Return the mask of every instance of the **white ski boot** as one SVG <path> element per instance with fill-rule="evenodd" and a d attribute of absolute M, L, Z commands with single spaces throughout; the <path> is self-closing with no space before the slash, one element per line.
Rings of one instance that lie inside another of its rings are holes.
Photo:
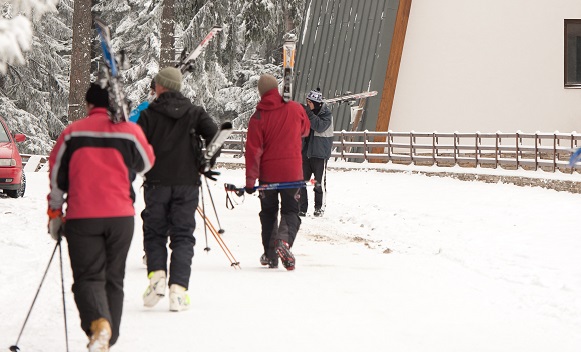
<path fill-rule="evenodd" d="M 169 295 L 170 301 L 170 311 L 177 312 L 188 309 L 190 305 L 190 298 L 186 292 L 186 288 L 176 284 L 172 284 L 170 287 L 170 291 Z"/>
<path fill-rule="evenodd" d="M 159 300 L 165 296 L 166 284 L 166 276 L 165 271 L 161 270 L 157 270 L 149 273 L 148 278 L 150 279 L 150 283 L 143 295 L 144 307 L 152 307 L 156 305 L 159 301 Z"/>

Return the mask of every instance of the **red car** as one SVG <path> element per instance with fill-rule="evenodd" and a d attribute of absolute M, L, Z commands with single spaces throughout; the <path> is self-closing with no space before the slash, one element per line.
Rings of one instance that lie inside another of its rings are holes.
<path fill-rule="evenodd" d="M 26 136 L 22 134 L 18 134 L 12 135 L 5 121 L 0 116 L 0 190 L 10 197 L 15 198 L 21 197 L 24 195 L 26 184 L 26 180 L 21 158 L 16 143 L 25 141 Z"/>

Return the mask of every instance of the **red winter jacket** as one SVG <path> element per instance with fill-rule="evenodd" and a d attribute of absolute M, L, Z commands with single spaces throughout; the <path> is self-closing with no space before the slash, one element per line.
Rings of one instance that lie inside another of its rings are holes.
<path fill-rule="evenodd" d="M 134 123 L 124 122 L 113 124 L 110 120 L 106 108 L 93 108 L 87 117 L 71 124 L 62 132 L 50 154 L 49 161 L 50 192 L 48 196 L 49 209 L 61 209 L 64 203 L 67 202 L 66 219 L 123 217 L 135 215 L 130 171 L 143 173 L 151 169 L 155 159 L 152 147 L 147 141 L 141 128 Z"/>
<path fill-rule="evenodd" d="M 310 130 L 310 122 L 302 106 L 293 100 L 285 104 L 276 87 L 264 94 L 257 106 L 256 111 L 249 121 L 245 154 L 246 168 L 246 187 L 254 187 L 257 179 L 262 183 L 288 182 L 299 181 L 303 179 L 301 150 L 302 142 L 301 138 L 307 136 Z"/>

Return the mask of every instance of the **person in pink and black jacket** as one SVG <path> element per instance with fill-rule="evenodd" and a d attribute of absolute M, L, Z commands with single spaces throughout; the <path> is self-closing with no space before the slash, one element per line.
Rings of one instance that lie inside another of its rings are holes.
<path fill-rule="evenodd" d="M 86 93 L 88 116 L 67 126 L 58 139 L 49 157 L 50 192 L 48 198 L 49 232 L 56 241 L 63 235 L 67 240 L 70 260 L 74 282 L 72 287 L 81 322 L 81 327 L 90 339 L 89 350 L 105 351 L 117 341 L 123 305 L 123 286 L 126 260 L 134 229 L 134 194 L 131 181 L 133 173 L 144 173 L 151 169 L 155 159 L 152 146 L 148 142 L 141 128 L 134 123 L 124 122 L 115 124 L 110 121 L 108 110 L 109 100 L 108 91 L 93 83 Z"/>

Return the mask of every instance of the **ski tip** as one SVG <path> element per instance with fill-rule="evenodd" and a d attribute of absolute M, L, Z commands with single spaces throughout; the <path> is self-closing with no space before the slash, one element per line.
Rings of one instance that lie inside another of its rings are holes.
<path fill-rule="evenodd" d="M 291 33 L 287 33 L 283 36 L 283 40 L 286 42 L 296 42 L 298 38 L 297 38 L 296 34 Z"/>
<path fill-rule="evenodd" d="M 106 22 L 100 18 L 99 17 L 95 17 L 97 18 L 94 18 L 94 23 L 99 26 L 102 27 L 108 27 L 108 26 L 107 22 Z"/>
<path fill-rule="evenodd" d="M 581 155 L 581 148 L 579 148 L 572 154 L 569 160 L 569 165 L 570 167 L 574 167 L 577 162 L 579 162 Z"/>

